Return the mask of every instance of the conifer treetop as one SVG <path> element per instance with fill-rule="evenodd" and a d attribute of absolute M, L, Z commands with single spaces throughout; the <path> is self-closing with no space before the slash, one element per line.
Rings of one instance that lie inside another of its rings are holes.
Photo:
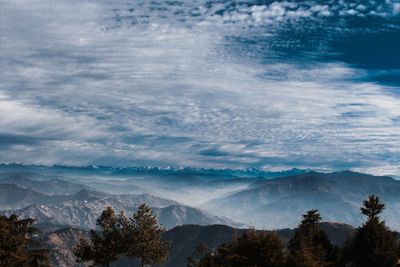
<path fill-rule="evenodd" d="M 360 208 L 362 214 L 366 216 L 367 216 L 369 221 L 375 219 L 379 219 L 379 217 L 378 215 L 385 209 L 385 205 L 384 203 L 380 201 L 379 197 L 373 194 L 368 197 L 368 199 L 364 200 L 363 203 L 363 207 Z"/>

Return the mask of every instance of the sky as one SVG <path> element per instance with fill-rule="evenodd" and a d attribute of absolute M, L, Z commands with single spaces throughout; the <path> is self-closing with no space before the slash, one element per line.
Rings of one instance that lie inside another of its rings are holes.
<path fill-rule="evenodd" d="M 190 1 L 88 0 L 0 0 L 0 162 L 20 162 L 45 165 L 176 166 L 211 168 L 259 168 L 273 171 L 296 168 L 331 171 L 348 169 L 383 175 L 400 175 L 400 44 L 400 1 L 347 1 L 337 0 L 317 1 L 218 1 L 194 0 Z"/>

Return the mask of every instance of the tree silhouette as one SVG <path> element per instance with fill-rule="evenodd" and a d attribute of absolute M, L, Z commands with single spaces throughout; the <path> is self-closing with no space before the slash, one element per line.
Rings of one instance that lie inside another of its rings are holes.
<path fill-rule="evenodd" d="M 120 256 L 125 255 L 129 257 L 138 258 L 141 262 L 141 266 L 148 264 L 162 263 L 166 261 L 170 247 L 169 243 L 161 241 L 161 234 L 166 230 L 158 224 L 155 216 L 148 205 L 142 204 L 132 218 L 127 218 L 122 211 L 117 217 L 111 206 L 105 209 L 97 221 L 100 231 L 90 230 L 90 241 L 82 239 L 75 249 L 74 252 L 78 262 L 91 262 L 96 266 L 110 266 L 111 263 L 118 260 Z"/>
<path fill-rule="evenodd" d="M 12 215 L 9 217 L 1 215 L 0 218 L 0 266 L 20 266 L 24 267 L 30 266 L 34 267 L 45 266 L 50 266 L 49 257 L 49 250 L 43 248 L 42 244 L 37 238 L 41 231 L 31 226 L 36 221 L 30 218 L 26 219 L 18 219 L 17 215 Z"/>
<path fill-rule="evenodd" d="M 240 267 L 250 266 L 269 267 L 273 267 L 282 266 L 285 260 L 283 249 L 284 248 L 278 236 L 274 233 L 257 233 L 253 228 L 239 238 L 226 245 L 221 246 L 218 250 L 219 260 L 218 260 L 223 266 Z"/>
<path fill-rule="evenodd" d="M 213 252 L 205 245 L 203 243 L 199 243 L 196 248 L 192 255 L 188 258 L 187 263 L 187 267 L 207 267 L 211 265 L 211 261 L 213 256 Z"/>
<path fill-rule="evenodd" d="M 116 217 L 115 211 L 110 207 L 107 207 L 96 222 L 100 229 L 100 233 L 94 230 L 90 230 L 90 242 L 82 239 L 75 249 L 74 252 L 78 262 L 92 262 L 96 266 L 109 266 L 111 262 L 117 261 L 119 257 L 124 251 L 124 240 L 122 234 L 122 221 L 124 217 L 123 213 Z"/>
<path fill-rule="evenodd" d="M 294 236 L 290 241 L 289 248 L 290 254 L 288 258 L 288 262 L 289 266 L 298 267 L 303 267 L 316 266 L 320 267 L 333 265 L 334 259 L 334 252 L 335 250 L 324 231 L 320 229 L 319 222 L 320 224 L 321 218 L 320 213 L 315 209 L 307 211 L 303 216 L 303 218 L 295 232 Z"/>
<path fill-rule="evenodd" d="M 127 256 L 140 259 L 141 265 L 142 267 L 146 264 L 155 264 L 164 263 L 167 259 L 169 251 L 171 247 L 169 243 L 161 240 L 161 236 L 165 229 L 159 225 L 150 207 L 145 204 L 141 204 L 136 212 L 131 219 L 125 221 L 124 228 L 124 234 L 127 238 L 126 242 Z"/>
<path fill-rule="evenodd" d="M 364 200 L 363 203 L 364 206 L 360 208 L 362 214 L 368 217 L 368 221 L 374 220 L 378 220 L 379 219 L 378 215 L 385 209 L 385 205 L 382 201 L 381 203 L 379 197 L 374 195 L 369 196 L 368 199 Z"/>
<path fill-rule="evenodd" d="M 284 247 L 281 241 L 275 232 L 265 233 L 257 233 L 253 228 L 240 237 L 220 246 L 214 253 L 209 250 L 199 249 L 193 254 L 197 257 L 201 253 L 201 258 L 195 258 L 195 262 L 192 257 L 187 260 L 191 263 L 190 267 L 255 267 L 279 267 L 284 266 L 285 262 Z"/>
<path fill-rule="evenodd" d="M 342 264 L 357 267 L 391 267 L 396 266 L 398 257 L 398 245 L 395 234 L 386 226 L 384 221 L 380 219 L 379 215 L 384 210 L 385 206 L 376 195 L 371 195 L 363 203 L 361 211 L 367 218 L 366 222 L 359 228 L 353 238 L 348 241 L 345 247 Z"/>

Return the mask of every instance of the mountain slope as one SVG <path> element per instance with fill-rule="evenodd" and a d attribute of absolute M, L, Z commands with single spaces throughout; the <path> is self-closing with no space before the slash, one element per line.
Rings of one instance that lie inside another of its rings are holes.
<path fill-rule="evenodd" d="M 118 212 L 122 209 L 130 217 L 137 209 L 140 204 L 145 203 L 150 206 L 158 217 L 159 222 L 163 224 L 166 228 L 171 228 L 183 224 L 196 223 L 202 225 L 206 225 L 219 223 L 230 225 L 237 225 L 232 221 L 225 218 L 214 216 L 203 210 L 183 205 L 171 200 L 165 199 L 148 194 L 138 195 L 112 195 L 100 192 L 84 189 L 75 194 L 67 196 L 51 196 L 40 193 L 33 190 L 20 188 L 15 185 L 4 185 L 0 185 L 0 209 L 5 214 L 10 215 L 14 213 L 23 218 L 35 218 L 42 226 L 63 227 L 71 226 L 83 229 L 92 229 L 96 228 L 96 220 L 105 208 L 111 206 Z"/>
<path fill-rule="evenodd" d="M 106 207 L 111 206 L 118 212 L 123 209 L 127 215 L 130 216 L 137 211 L 137 206 L 129 206 L 116 200 L 107 199 L 84 202 L 73 201 L 64 203 L 60 205 L 32 205 L 19 210 L 10 210 L 3 212 L 7 215 L 16 214 L 22 218 L 35 218 L 40 224 L 58 226 L 58 228 L 66 227 L 70 226 L 88 230 L 96 228 L 96 221 L 102 212 Z M 158 222 L 168 229 L 177 226 L 196 222 L 201 225 L 207 225 L 219 223 L 233 226 L 238 224 L 226 218 L 211 215 L 204 211 L 191 207 L 180 205 L 174 205 L 162 208 L 152 208 L 157 217 Z"/>
<path fill-rule="evenodd" d="M 61 196 L 54 197 L 29 189 L 21 188 L 13 184 L 2 184 L 0 187 L 0 209 L 17 209 L 22 208 L 29 205 L 36 204 L 40 205 L 43 204 L 50 204 L 55 203 L 60 201 L 65 198 Z"/>
<path fill-rule="evenodd" d="M 179 225 L 194 224 L 203 225 L 218 224 L 222 224 L 232 226 L 240 226 L 243 224 L 238 224 L 229 219 L 212 215 L 205 211 L 199 209 L 181 205 L 173 205 L 155 210 L 158 220 L 168 229 L 172 228 Z"/>
<path fill-rule="evenodd" d="M 400 225 L 398 218 L 400 218 L 400 182 L 390 177 L 380 177 L 346 171 L 336 173 L 326 174 L 313 172 L 263 181 L 255 182 L 247 189 L 219 198 L 210 201 L 201 207 L 214 212 L 219 211 L 224 216 L 261 227 L 273 228 L 286 227 L 292 227 L 296 225 L 300 217 L 306 210 L 315 208 L 321 211 L 324 220 L 345 222 L 354 225 L 359 225 L 362 221 L 362 217 L 359 212 L 359 208 L 366 197 L 371 194 L 378 194 L 386 204 L 387 208 L 384 217 L 390 226 L 398 229 Z"/>
<path fill-rule="evenodd" d="M 307 172 L 304 170 L 299 170 L 295 169 L 281 172 L 271 172 L 255 169 L 240 170 L 222 169 L 173 168 L 173 167 L 164 168 L 150 167 L 112 167 L 96 166 L 78 167 L 52 166 L 48 167 L 44 166 L 13 164 L 0 164 L 0 178 L 6 178 L 11 175 L 28 177 L 32 179 L 41 181 L 53 179 L 67 180 L 70 182 L 81 184 L 92 189 L 112 194 L 142 194 L 147 193 L 168 199 L 172 199 L 189 206 L 197 206 L 214 198 L 244 189 L 256 181 L 262 181 L 274 177 L 278 177 Z"/>
<path fill-rule="evenodd" d="M 76 261 L 74 256 L 73 249 L 79 242 L 81 238 L 88 238 L 89 236 L 88 232 L 81 230 L 77 228 L 65 228 L 45 233 L 42 237 L 42 239 L 50 251 L 50 258 L 53 266 L 63 267 L 78 266 L 84 266 L 82 265 L 78 265 Z"/>
<path fill-rule="evenodd" d="M 49 195 L 69 195 L 74 194 L 84 189 L 89 189 L 89 187 L 80 184 L 74 183 L 60 179 L 42 180 L 34 180 L 20 174 L 12 174 L 4 179 L 0 179 L 0 184 L 12 184 L 16 185 L 21 188 L 30 189 Z"/>

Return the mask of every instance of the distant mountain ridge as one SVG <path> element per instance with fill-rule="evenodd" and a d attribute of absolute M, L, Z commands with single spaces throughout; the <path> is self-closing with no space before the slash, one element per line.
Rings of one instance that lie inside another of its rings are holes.
<path fill-rule="evenodd" d="M 72 172 L 89 172 L 107 174 L 118 174 L 122 175 L 135 174 L 170 175 L 194 175 L 216 177 L 233 177 L 231 176 L 240 177 L 279 177 L 309 172 L 309 170 L 304 170 L 295 168 L 281 171 L 268 171 L 256 168 L 242 169 L 211 169 L 187 167 L 163 167 L 141 166 L 111 167 L 112 166 L 93 165 L 77 167 L 72 166 L 56 165 L 50 166 L 15 163 L 0 163 L 0 171 L 8 171 L 13 172 L 22 170 L 36 172 L 47 172 L 52 173 L 53 171 L 57 173 Z"/>
<path fill-rule="evenodd" d="M 387 212 L 383 214 L 389 225 L 398 229 L 400 225 L 400 181 L 384 176 L 380 177 L 347 171 L 328 174 L 313 172 L 255 182 L 247 188 L 223 197 L 212 200 L 202 205 L 212 211 L 220 211 L 222 215 L 245 222 L 254 224 L 259 227 L 276 228 L 280 225 L 282 227 L 292 227 L 296 225 L 298 219 L 306 210 L 314 208 L 319 209 L 324 219 L 330 221 L 337 221 L 357 225 L 361 224 L 362 218 L 359 209 L 363 200 L 370 194 L 378 194 L 386 204 Z"/>
<path fill-rule="evenodd" d="M 1 209 L 17 209 L 35 203 L 41 204 L 42 203 L 51 203 L 54 201 L 54 197 L 32 190 L 19 187 L 14 184 L 2 184 L 0 187 L 0 205 Z"/>
<path fill-rule="evenodd" d="M 373 193 L 379 195 L 386 204 L 387 208 L 383 216 L 389 226 L 396 230 L 400 229 L 400 181 L 386 176 L 376 176 L 348 171 L 329 173 L 308 172 L 291 175 L 272 177 L 206 176 L 191 174 L 187 170 L 179 174 L 164 173 L 163 175 L 144 173 L 132 175 L 91 174 L 94 167 L 89 167 L 90 171 L 81 173 L 82 168 L 59 167 L 32 167 L 37 169 L 44 168 L 44 173 L 34 173 L 29 167 L 11 173 L 8 164 L 5 173 L 0 169 L 0 191 L 4 192 L 0 198 L 0 209 L 17 210 L 21 214 L 37 215 L 44 219 L 52 214 L 58 223 L 62 222 L 84 228 L 94 225 L 96 214 L 107 205 L 114 205 L 119 209 L 131 210 L 140 202 L 152 202 L 154 208 L 162 208 L 158 212 L 167 227 L 188 223 L 200 224 L 223 223 L 231 225 L 244 224 L 266 229 L 288 228 L 296 226 L 302 214 L 311 208 L 319 209 L 325 221 L 342 222 L 356 226 L 360 225 L 363 221 L 359 208 L 366 197 Z M 73 194 L 66 196 L 42 194 L 62 191 L 62 187 Z M 1 188 L 4 182 L 13 183 L 26 188 L 9 188 L 5 190 Z M 106 192 L 101 196 L 96 195 L 92 202 L 89 194 L 100 194 L 101 190 Z M 49 168 L 54 171 L 58 168 L 62 169 L 61 173 L 54 172 L 48 173 Z M 11 190 L 16 190 L 18 197 L 12 198 Z M 49 209 L 48 213 L 43 213 L 41 205 Z M 94 212 L 83 212 L 92 208 Z M 71 219 L 60 220 L 63 216 Z M 173 214 L 171 218 L 167 218 L 169 214 Z"/>
<path fill-rule="evenodd" d="M 70 202 L 59 205 L 31 205 L 18 210 L 7 210 L 0 213 L 8 215 L 15 214 L 21 218 L 35 218 L 40 225 L 50 225 L 54 228 L 61 228 L 71 226 L 87 230 L 92 229 L 96 229 L 96 221 L 104 209 L 110 206 L 114 208 L 118 214 L 121 209 L 129 216 L 136 212 L 138 205 L 134 206 L 128 206 L 118 201 L 110 199 L 102 199 L 89 202 Z M 212 215 L 202 210 L 182 205 L 174 205 L 161 208 L 157 207 L 152 207 L 153 212 L 155 213 L 160 224 L 169 229 L 179 225 L 192 224 L 194 223 L 202 225 L 221 224 L 232 226 L 242 226 L 242 224 L 237 224 L 229 219 Z M 42 226 L 42 230 L 46 230 Z"/>
<path fill-rule="evenodd" d="M 8 215 L 15 214 L 22 218 L 35 218 L 40 225 L 49 226 L 56 228 L 72 226 L 84 229 L 92 229 L 96 228 L 96 220 L 104 209 L 109 206 L 113 207 L 118 212 L 123 209 L 128 216 L 132 215 L 140 204 L 145 203 L 152 207 L 160 222 L 167 228 L 171 228 L 179 225 L 196 223 L 201 225 L 216 224 L 237 225 L 232 220 L 212 215 L 203 210 L 183 205 L 175 201 L 154 196 L 150 194 L 122 195 L 113 195 L 84 188 L 76 193 L 71 195 L 48 195 L 31 189 L 21 188 L 16 184 L 29 185 L 34 184 L 37 189 L 47 188 L 49 181 L 33 181 L 27 178 L 18 177 L 13 184 L 0 184 L 0 207 L 1 213 Z M 8 182 L 12 177 L 3 181 Z"/>
<path fill-rule="evenodd" d="M 48 180 L 36 180 L 30 179 L 22 175 L 16 174 L 12 174 L 4 179 L 0 179 L 0 184 L 12 184 L 17 185 L 22 188 L 28 189 L 32 189 L 39 192 L 49 195 L 69 195 L 74 194 L 84 189 L 94 189 L 87 186 L 80 184 L 75 183 L 60 179 L 55 179 L 55 178 Z"/>
<path fill-rule="evenodd" d="M 255 168 L 249 169 L 213 169 L 191 168 L 169 167 L 117 167 L 97 166 L 75 167 L 61 166 L 57 165 L 53 166 L 28 165 L 12 163 L 8 164 L 0 164 L 0 178 L 9 176 L 10 174 L 28 176 L 40 174 L 40 180 L 52 179 L 60 177 L 65 180 L 75 183 L 82 184 L 91 188 L 113 194 L 129 194 L 134 193 L 139 194 L 148 193 L 169 199 L 173 199 L 189 206 L 197 206 L 213 198 L 238 190 L 245 188 L 250 184 L 257 180 L 263 180 L 275 177 L 279 177 L 306 172 L 306 170 L 293 169 L 288 171 L 272 172 L 261 170 Z"/>

